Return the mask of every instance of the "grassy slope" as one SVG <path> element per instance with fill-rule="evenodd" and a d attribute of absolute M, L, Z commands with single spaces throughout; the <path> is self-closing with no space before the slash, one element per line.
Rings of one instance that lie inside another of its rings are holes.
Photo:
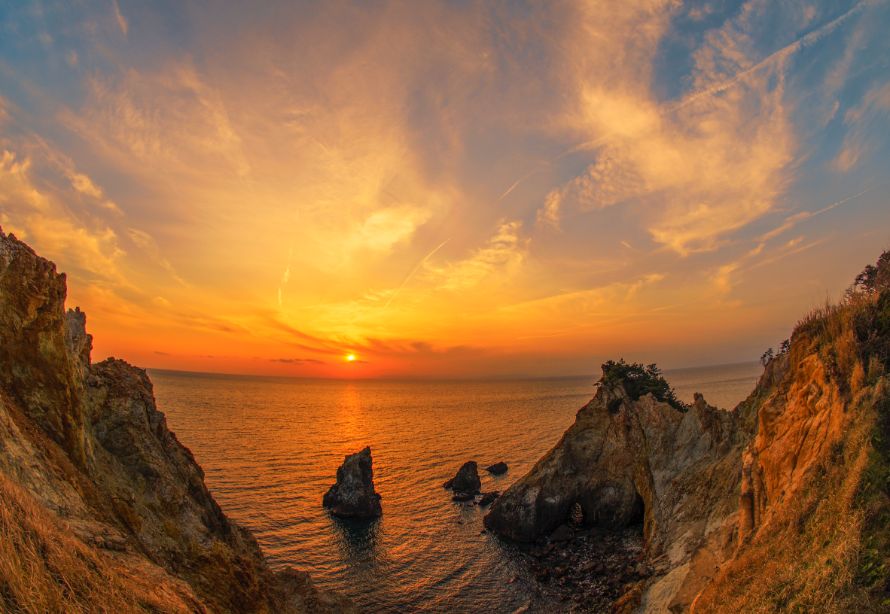
<path fill-rule="evenodd" d="M 30 493 L 17 485 L 4 473 L 0 473 L 0 604 L 0 611 L 29 613 L 62 612 L 81 613 L 92 612 L 188 612 L 201 611 L 188 586 L 175 580 L 138 558 L 115 553 L 107 553 L 87 546 L 73 535 L 64 523 L 40 504 Z"/>
<path fill-rule="evenodd" d="M 825 377 L 843 403 L 846 428 L 809 474 L 803 489 L 794 498 L 773 507 L 770 519 L 738 553 L 695 602 L 695 612 L 890 612 L 890 376 L 890 287 L 873 293 L 853 293 L 841 304 L 814 311 L 796 327 L 788 353 L 775 359 L 788 361 L 784 377 L 768 386 L 786 388 L 814 377 Z M 761 401 L 772 392 L 766 389 L 754 397 Z"/>

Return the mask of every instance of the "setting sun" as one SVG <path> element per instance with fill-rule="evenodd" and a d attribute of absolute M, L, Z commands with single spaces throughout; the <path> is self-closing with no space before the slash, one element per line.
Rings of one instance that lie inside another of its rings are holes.
<path fill-rule="evenodd" d="M 356 361 L 356 355 L 354 354 L 348 354 L 345 358 L 346 361 L 348 362 L 352 362 Z"/>

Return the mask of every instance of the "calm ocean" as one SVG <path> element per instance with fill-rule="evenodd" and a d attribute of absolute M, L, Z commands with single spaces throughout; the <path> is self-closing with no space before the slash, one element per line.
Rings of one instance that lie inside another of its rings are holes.
<path fill-rule="evenodd" d="M 509 545 L 481 532 L 483 509 L 454 503 L 441 485 L 467 460 L 477 460 L 482 468 L 502 459 L 510 465 L 509 473 L 496 479 L 482 470 L 483 490 L 504 490 L 557 442 L 578 411 L 594 394 L 593 378 L 492 381 L 347 381 L 228 376 L 150 371 L 158 403 L 182 443 L 191 449 L 206 472 L 208 485 L 227 515 L 253 531 L 274 566 L 291 565 L 310 572 L 318 585 L 347 594 L 366 611 L 510 612 L 528 603 L 535 587 L 522 559 Z M 321 507 L 321 500 L 345 454 L 372 446 L 376 490 L 382 495 L 383 517 L 374 523 L 348 523 L 331 518 Z M 667 371 L 667 378 L 685 401 L 699 390 L 712 405 L 732 407 L 749 394 L 761 370 L 759 363 Z"/>

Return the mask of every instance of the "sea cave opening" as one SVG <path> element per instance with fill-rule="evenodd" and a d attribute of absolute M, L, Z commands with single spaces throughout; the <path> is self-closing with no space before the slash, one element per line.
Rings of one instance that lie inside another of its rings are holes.
<path fill-rule="evenodd" d="M 627 526 L 630 527 L 639 527 L 642 529 L 645 519 L 645 503 L 638 491 L 635 495 L 635 499 L 628 519 Z"/>

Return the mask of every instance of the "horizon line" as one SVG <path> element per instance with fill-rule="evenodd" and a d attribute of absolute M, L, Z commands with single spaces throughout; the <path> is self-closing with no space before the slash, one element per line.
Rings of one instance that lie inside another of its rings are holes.
<path fill-rule="evenodd" d="M 482 375 L 478 376 L 464 375 L 449 376 L 445 375 L 386 375 L 345 377 L 317 375 L 315 376 L 224 372 L 220 371 L 206 371 L 157 367 L 141 367 L 147 371 L 181 375 L 194 375 L 226 377 L 315 380 L 348 381 L 503 381 L 542 380 L 597 378 L 596 373 L 582 373 L 559 375 L 509 374 L 503 375 Z M 704 364 L 662 369 L 662 373 L 666 373 L 700 369 L 740 366 L 758 364 L 757 360 Z"/>

